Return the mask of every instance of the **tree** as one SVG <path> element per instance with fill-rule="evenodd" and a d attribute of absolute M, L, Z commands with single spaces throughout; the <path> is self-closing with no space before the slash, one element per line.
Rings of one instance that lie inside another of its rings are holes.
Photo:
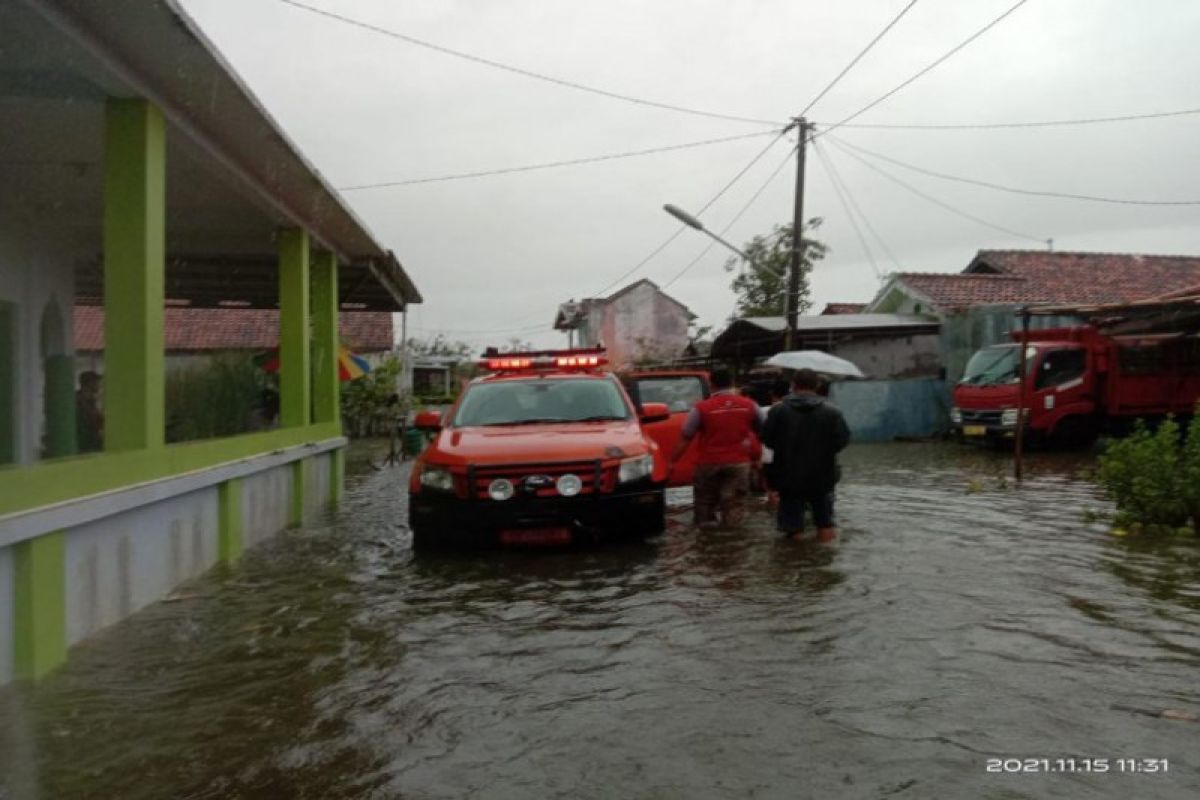
<path fill-rule="evenodd" d="M 413 356 L 459 356 L 466 357 L 470 355 L 474 348 L 466 342 L 455 340 L 451 340 L 439 333 L 433 337 L 425 340 L 414 338 L 408 339 L 408 351 Z"/>
<path fill-rule="evenodd" d="M 730 285 L 737 297 L 736 315 L 741 317 L 754 316 L 784 316 L 786 307 L 787 277 L 790 268 L 792 244 L 792 224 L 776 225 L 770 234 L 756 236 L 742 247 L 753 263 L 764 269 L 756 269 L 737 258 L 732 258 L 724 265 L 727 272 L 741 269 Z M 815 263 L 826 256 L 828 249 L 823 242 L 804 236 L 804 252 L 800 267 L 800 284 L 797 300 L 798 314 L 810 308 L 808 275 Z M 805 226 L 805 232 L 815 232 L 824 221 L 820 218 L 812 218 Z"/>

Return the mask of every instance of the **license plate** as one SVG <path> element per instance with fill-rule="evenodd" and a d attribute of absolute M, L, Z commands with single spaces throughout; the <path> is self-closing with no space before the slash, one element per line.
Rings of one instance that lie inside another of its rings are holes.
<path fill-rule="evenodd" d="M 963 427 L 963 435 L 968 436 L 985 436 L 987 432 L 986 427 L 981 425 L 967 425 Z"/>
<path fill-rule="evenodd" d="M 500 542 L 505 545 L 563 545 L 570 544 L 572 540 L 571 529 L 566 527 L 552 527 L 550 528 L 540 528 L 505 530 L 500 532 Z"/>

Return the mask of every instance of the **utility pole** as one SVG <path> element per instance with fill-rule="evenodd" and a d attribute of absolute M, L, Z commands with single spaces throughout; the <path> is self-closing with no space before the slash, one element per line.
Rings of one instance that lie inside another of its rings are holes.
<path fill-rule="evenodd" d="M 807 138 L 813 126 L 803 117 L 796 117 L 792 125 L 798 130 L 799 136 L 797 151 L 797 167 L 791 256 L 785 301 L 786 330 L 784 350 L 791 350 L 796 342 L 796 336 L 801 269 L 804 248 L 803 233 L 804 222 L 803 207 L 805 176 L 805 161 Z"/>

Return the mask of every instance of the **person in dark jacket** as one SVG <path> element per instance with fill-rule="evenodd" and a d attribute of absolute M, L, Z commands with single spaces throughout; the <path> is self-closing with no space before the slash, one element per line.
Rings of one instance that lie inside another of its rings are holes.
<path fill-rule="evenodd" d="M 836 456 L 849 442 L 849 430 L 840 411 L 818 394 L 822 379 L 814 371 L 798 370 L 792 381 L 792 393 L 769 411 L 762 435 L 763 444 L 773 450 L 772 477 L 780 496 L 777 514 L 778 530 L 797 539 L 804 533 L 805 508 L 810 509 L 820 542 L 831 542 L 836 536 L 833 511 L 835 486 L 841 476 Z"/>

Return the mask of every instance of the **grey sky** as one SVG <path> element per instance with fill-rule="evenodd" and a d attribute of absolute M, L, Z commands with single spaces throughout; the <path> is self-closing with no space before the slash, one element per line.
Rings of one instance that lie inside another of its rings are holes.
<path fill-rule="evenodd" d="M 423 178 L 622 152 L 753 132 L 756 125 L 697 117 L 604 98 L 460 60 L 270 0 L 185 0 L 185 4 L 304 153 L 336 187 Z M 672 235 L 679 224 L 660 210 L 667 201 L 696 212 L 771 140 L 764 137 L 669 153 L 520 174 L 345 192 L 348 201 L 404 263 L 427 299 L 409 318 L 415 336 L 438 331 L 479 346 L 517 336 L 547 346 L 565 341 L 548 328 L 559 301 L 596 294 Z M 302 0 L 311 5 L 440 45 L 569 81 L 665 103 L 782 122 L 805 106 L 908 0 L 611 0 L 605 3 L 577 0 Z M 855 121 L 863 123 L 997 122 L 1083 118 L 1198 108 L 1200 4 L 1186 0 L 1032 0 L 941 66 Z M 839 130 L 833 136 L 925 168 L 1025 188 L 1139 199 L 1200 199 L 1200 114 L 1167 119 L 1060 128 L 982 131 Z M 1056 249 L 1200 254 L 1200 206 L 1125 206 L 1013 195 L 929 178 L 886 164 L 881 167 L 944 202 L 1035 239 L 1053 237 Z M 979 248 L 1038 248 L 1039 244 L 981 226 L 920 200 L 828 144 L 823 148 L 903 270 L 958 271 Z M 894 87 L 1011 6 L 1014 0 L 922 0 L 808 116 L 816 122 L 834 123 Z M 826 218 L 820 236 L 832 249 L 811 278 L 816 311 L 827 301 L 866 301 L 880 287 L 816 153 L 809 149 L 806 215 Z M 667 290 L 710 324 L 721 325 L 734 306 L 721 248 L 714 248 Z M 791 219 L 794 168 L 790 162 L 726 236 L 737 244 Z M 784 159 L 794 138 L 777 144 L 702 217 L 716 231 L 724 227 Z M 708 239 L 690 229 L 634 275 L 665 284 L 708 246 Z M 870 239 L 881 273 L 897 268 Z"/>

